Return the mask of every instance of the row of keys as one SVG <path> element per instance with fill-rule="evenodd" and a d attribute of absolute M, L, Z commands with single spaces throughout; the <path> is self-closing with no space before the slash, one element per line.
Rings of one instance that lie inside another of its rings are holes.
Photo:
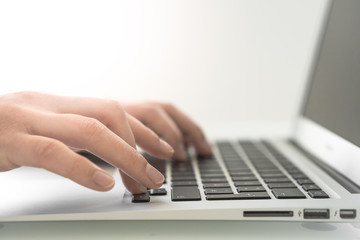
<path fill-rule="evenodd" d="M 315 184 L 308 177 L 289 161 L 284 156 L 268 143 L 263 143 L 267 149 L 279 162 L 290 175 L 294 179 L 291 179 L 278 168 L 268 157 L 264 152 L 251 142 L 240 142 L 240 145 L 256 170 L 262 181 L 260 181 L 255 174 L 230 143 L 221 141 L 218 145 L 222 158 L 231 178 L 229 182 L 218 162 L 214 157 L 200 158 L 197 161 L 203 190 L 207 200 L 229 200 L 264 199 L 270 199 L 267 189 L 278 199 L 306 198 L 302 191 L 300 191 L 294 181 L 313 198 L 328 198 L 328 195 Z M 191 161 L 179 162 L 172 161 L 171 164 L 171 185 L 172 189 L 171 196 L 172 201 L 194 201 L 201 200 L 201 197 L 198 184 Z M 144 202 L 149 200 L 151 195 L 161 195 L 165 189 L 156 189 L 142 195 L 134 195 L 133 202 Z M 156 159 L 149 156 L 146 158 L 166 176 L 165 171 L 165 161 Z M 236 191 L 234 194 L 231 186 L 235 187 Z M 159 190 L 159 194 L 155 193 Z M 262 182 L 266 183 L 263 186 Z"/>
<path fill-rule="evenodd" d="M 246 163 L 229 142 L 222 142 L 218 144 L 219 150 L 225 165 L 228 171 L 234 186 L 236 187 L 237 193 L 233 193 L 230 187 L 226 188 L 219 188 L 222 190 L 218 190 L 215 188 L 205 190 L 206 198 L 208 200 L 229 200 L 266 199 L 270 199 L 270 197 L 267 193 L 265 189 L 258 180 L 258 179 Z M 230 194 L 227 192 L 231 192 Z"/>
<path fill-rule="evenodd" d="M 311 198 L 329 198 L 329 196 L 319 187 L 305 174 L 297 167 L 292 163 L 282 154 L 269 143 L 267 142 L 262 143 L 266 146 L 269 151 L 278 161 L 284 168 L 308 194 Z"/>

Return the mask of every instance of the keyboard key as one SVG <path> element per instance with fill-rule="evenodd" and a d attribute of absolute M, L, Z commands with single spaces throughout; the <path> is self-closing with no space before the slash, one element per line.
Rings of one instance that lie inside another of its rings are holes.
<path fill-rule="evenodd" d="M 306 197 L 299 189 L 295 188 L 280 188 L 278 189 L 273 189 L 272 191 L 275 197 L 279 199 L 293 199 L 302 198 L 306 198 Z"/>
<path fill-rule="evenodd" d="M 234 169 L 228 168 L 228 170 L 230 174 L 243 173 L 252 173 L 250 169 L 248 167 L 246 168 L 238 168 Z"/>
<path fill-rule="evenodd" d="M 245 192 L 237 194 L 241 196 L 241 199 L 270 199 L 270 196 L 265 192 Z"/>
<path fill-rule="evenodd" d="M 282 178 L 265 178 L 263 179 L 265 183 L 291 183 L 290 179 L 286 177 Z"/>
<path fill-rule="evenodd" d="M 173 181 L 172 183 L 172 187 L 179 186 L 197 186 L 197 182 L 195 181 Z"/>
<path fill-rule="evenodd" d="M 174 187 L 172 190 L 172 196 L 171 194 L 172 201 L 194 201 L 201 200 L 201 198 L 199 190 L 197 187 Z"/>
<path fill-rule="evenodd" d="M 233 177 L 241 177 L 250 176 L 254 176 L 254 175 L 253 173 L 249 171 L 239 172 L 233 172 L 229 171 L 230 176 Z"/>
<path fill-rule="evenodd" d="M 231 186 L 227 183 L 209 183 L 207 184 L 203 184 L 203 187 L 204 189 L 209 188 L 227 188 Z"/>
<path fill-rule="evenodd" d="M 301 173 L 297 173 L 299 174 L 294 174 L 290 175 L 296 180 L 301 179 L 307 179 L 309 178 L 305 175 Z"/>
<path fill-rule="evenodd" d="M 206 178 L 201 180 L 203 181 L 201 182 L 206 183 L 226 183 L 228 182 L 226 178 Z"/>
<path fill-rule="evenodd" d="M 305 191 L 314 190 L 321 190 L 321 188 L 314 184 L 303 184 L 302 187 Z"/>
<path fill-rule="evenodd" d="M 297 182 L 299 185 L 308 184 L 314 184 L 314 182 L 312 180 L 308 179 L 298 179 Z"/>
<path fill-rule="evenodd" d="M 268 186 L 270 189 L 279 188 L 297 188 L 295 184 L 293 183 L 272 183 L 268 184 Z"/>
<path fill-rule="evenodd" d="M 315 198 L 329 198 L 329 197 L 324 191 L 320 190 L 310 190 L 309 192 L 308 190 L 308 195 L 309 193 L 310 197 Z"/>
<path fill-rule="evenodd" d="M 203 174 L 223 174 L 223 171 L 220 169 L 211 169 L 201 170 L 200 168 L 200 172 L 201 176 Z"/>
<path fill-rule="evenodd" d="M 151 189 L 150 191 L 150 195 L 166 195 L 167 193 L 166 189 L 164 188 L 160 188 L 156 189 Z"/>
<path fill-rule="evenodd" d="M 210 174 L 212 173 L 204 174 L 206 173 L 202 174 L 201 175 L 202 180 L 204 178 L 218 178 L 225 177 L 223 173 L 219 174 Z"/>
<path fill-rule="evenodd" d="M 132 198 L 132 202 L 135 203 L 149 202 L 150 201 L 150 197 L 148 192 L 141 194 L 134 194 Z"/>
<path fill-rule="evenodd" d="M 273 178 L 284 177 L 286 176 L 282 173 L 265 173 L 261 174 L 261 177 L 266 178 Z"/>
<path fill-rule="evenodd" d="M 258 181 L 237 181 L 239 182 L 234 182 L 235 187 L 248 186 L 261 186 L 261 183 Z"/>
<path fill-rule="evenodd" d="M 172 179 L 173 183 L 175 181 L 196 181 L 196 177 L 191 175 L 187 176 L 186 175 L 184 176 L 173 176 Z"/>
<path fill-rule="evenodd" d="M 245 186 L 243 187 L 238 187 L 237 190 L 239 193 L 242 192 L 259 192 L 266 191 L 264 187 L 260 186 Z"/>
<path fill-rule="evenodd" d="M 207 188 L 205 191 L 205 193 L 206 195 L 211 194 L 231 194 L 233 193 L 231 189 L 232 188 Z"/>
<path fill-rule="evenodd" d="M 266 199 L 270 199 L 270 196 L 265 192 L 243 192 L 245 193 L 233 194 L 221 194 L 207 195 L 206 198 L 208 200 L 245 200 Z"/>
<path fill-rule="evenodd" d="M 258 167 L 255 166 L 256 170 L 259 172 L 260 176 L 262 176 L 266 174 L 282 174 L 282 173 L 279 169 L 275 168 L 271 168 L 266 166 L 262 166 Z"/>
<path fill-rule="evenodd" d="M 191 176 L 195 177 L 195 174 L 192 172 L 172 172 L 172 177 L 176 177 L 187 176 Z"/>
<path fill-rule="evenodd" d="M 242 177 L 236 176 L 232 177 L 232 180 L 235 181 L 253 181 L 257 180 L 257 177 L 253 175 L 251 176 L 240 176 Z"/>

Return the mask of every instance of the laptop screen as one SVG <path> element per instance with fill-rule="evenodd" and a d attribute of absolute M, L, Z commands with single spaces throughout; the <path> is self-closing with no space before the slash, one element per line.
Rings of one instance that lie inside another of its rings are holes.
<path fill-rule="evenodd" d="M 345 139 L 360 147 L 360 26 L 360 1 L 356 0 L 342 0 L 340 1 L 334 1 L 329 17 L 328 23 L 319 53 L 318 59 L 304 112 L 305 116 L 313 121 L 335 133 Z"/>

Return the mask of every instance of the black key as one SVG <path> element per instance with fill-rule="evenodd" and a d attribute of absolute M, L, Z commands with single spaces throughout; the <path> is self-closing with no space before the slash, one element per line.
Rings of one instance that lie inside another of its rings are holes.
<path fill-rule="evenodd" d="M 206 195 L 211 194 L 231 194 L 233 193 L 231 189 L 232 188 L 207 188 L 205 191 L 205 193 Z"/>
<path fill-rule="evenodd" d="M 329 197 L 324 191 L 320 190 L 310 190 L 309 192 L 308 190 L 308 195 L 309 193 L 310 197 L 315 198 L 329 198 Z"/>
<path fill-rule="evenodd" d="M 218 162 L 214 160 L 215 161 L 205 161 L 203 162 L 199 161 L 198 164 L 199 168 L 203 168 L 201 167 L 208 168 L 219 168 L 219 166 Z"/>
<path fill-rule="evenodd" d="M 232 177 L 232 180 L 235 181 L 253 181 L 257 180 L 256 176 L 252 175 L 253 176 L 240 176 L 242 177 L 236 176 Z"/>
<path fill-rule="evenodd" d="M 134 194 L 132 198 L 132 202 L 135 203 L 148 202 L 150 201 L 150 197 L 148 192 L 140 194 Z"/>
<path fill-rule="evenodd" d="M 272 183 L 268 184 L 268 186 L 270 189 L 279 188 L 296 188 L 296 185 L 292 183 Z"/>
<path fill-rule="evenodd" d="M 261 186 L 261 183 L 258 181 L 240 181 L 238 182 L 234 182 L 235 187 L 246 186 Z"/>
<path fill-rule="evenodd" d="M 265 173 L 261 174 L 261 177 L 266 178 L 273 178 L 284 177 L 286 176 L 282 173 Z"/>
<path fill-rule="evenodd" d="M 196 177 L 191 175 L 187 176 L 173 176 L 172 179 L 173 183 L 175 181 L 196 181 Z"/>
<path fill-rule="evenodd" d="M 194 176 L 195 178 L 195 174 L 192 172 L 173 172 L 172 175 L 172 177 L 176 177 L 187 176 Z"/>
<path fill-rule="evenodd" d="M 164 188 L 157 188 L 159 189 L 154 189 L 150 190 L 150 195 L 166 195 L 167 193 L 166 189 Z"/>
<path fill-rule="evenodd" d="M 230 175 L 234 175 L 239 174 L 239 175 L 243 174 L 247 174 L 248 173 L 252 174 L 251 170 L 247 168 L 245 170 L 245 168 L 243 169 L 228 169 L 228 170 L 230 174 Z"/>
<path fill-rule="evenodd" d="M 206 178 L 201 180 L 203 181 L 201 182 L 206 183 L 225 183 L 229 182 L 225 179 L 227 178 Z"/>
<path fill-rule="evenodd" d="M 241 177 L 250 176 L 254 176 L 254 175 L 253 173 L 248 171 L 243 171 L 245 172 L 240 172 L 230 173 L 230 176 L 233 177 Z"/>
<path fill-rule="evenodd" d="M 321 190 L 321 188 L 314 184 L 306 184 L 302 185 L 302 187 L 305 191 L 314 190 Z"/>
<path fill-rule="evenodd" d="M 238 187 L 237 190 L 239 193 L 242 192 L 259 192 L 266 191 L 264 187 L 260 186 L 245 186 L 243 187 Z"/>
<path fill-rule="evenodd" d="M 301 173 L 296 173 L 298 174 L 294 174 L 290 175 L 295 179 L 297 180 L 300 179 L 305 179 L 309 178 L 305 175 Z"/>
<path fill-rule="evenodd" d="M 214 178 L 225 177 L 224 174 L 220 173 L 222 174 L 216 174 L 206 173 L 208 174 L 205 173 L 203 174 L 201 174 L 201 178 Z"/>
<path fill-rule="evenodd" d="M 203 184 L 203 187 L 204 189 L 209 188 L 227 188 L 231 186 L 227 183 L 209 183 L 207 184 Z"/>
<path fill-rule="evenodd" d="M 291 175 L 294 174 L 301 174 L 302 173 L 299 169 L 295 168 L 290 168 L 292 169 L 286 169 Z"/>
<path fill-rule="evenodd" d="M 172 197 L 171 195 L 172 201 L 194 201 L 201 200 L 201 198 L 199 190 L 197 187 L 174 187 L 172 190 Z"/>
<path fill-rule="evenodd" d="M 312 180 L 308 179 L 299 179 L 298 178 L 297 183 L 301 185 L 306 184 L 314 184 L 314 182 Z"/>
<path fill-rule="evenodd" d="M 223 171 L 220 169 L 210 169 L 202 170 L 200 169 L 201 176 L 203 174 L 223 174 Z"/>
<path fill-rule="evenodd" d="M 197 182 L 195 181 L 173 181 L 172 183 L 172 187 L 179 186 L 197 186 Z"/>
<path fill-rule="evenodd" d="M 240 170 L 247 170 L 249 169 L 247 165 L 241 163 L 237 163 L 227 162 L 225 163 L 228 169 L 232 169 L 233 171 Z"/>
<path fill-rule="evenodd" d="M 243 200 L 252 199 L 250 200 L 259 199 L 270 199 L 270 196 L 265 192 L 243 192 L 245 193 L 233 194 L 221 194 L 207 195 L 206 198 L 208 200 Z"/>
<path fill-rule="evenodd" d="M 241 199 L 270 199 L 270 196 L 265 192 L 245 192 L 237 194 L 241 196 Z"/>
<path fill-rule="evenodd" d="M 282 173 L 280 170 L 276 169 L 260 169 L 257 171 L 261 174 L 259 175 L 270 174 L 281 174 L 279 173 L 283 174 Z"/>
<path fill-rule="evenodd" d="M 295 188 L 281 188 L 277 189 L 273 189 L 272 191 L 275 197 L 279 199 L 291 199 L 306 198 L 305 196 L 299 189 Z"/>
<path fill-rule="evenodd" d="M 291 183 L 290 179 L 289 179 L 286 177 L 282 178 L 264 178 L 264 182 L 267 183 Z"/>

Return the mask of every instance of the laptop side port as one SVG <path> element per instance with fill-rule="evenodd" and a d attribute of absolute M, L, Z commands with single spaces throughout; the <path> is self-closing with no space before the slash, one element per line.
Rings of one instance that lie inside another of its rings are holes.
<path fill-rule="evenodd" d="M 293 217 L 293 211 L 244 211 L 243 214 L 244 217 Z"/>
<path fill-rule="evenodd" d="M 354 209 L 340 209 L 340 217 L 343 219 L 352 219 L 356 218 L 356 210 Z"/>
<path fill-rule="evenodd" d="M 329 209 L 304 209 L 304 219 L 328 219 L 330 218 L 330 214 Z"/>

